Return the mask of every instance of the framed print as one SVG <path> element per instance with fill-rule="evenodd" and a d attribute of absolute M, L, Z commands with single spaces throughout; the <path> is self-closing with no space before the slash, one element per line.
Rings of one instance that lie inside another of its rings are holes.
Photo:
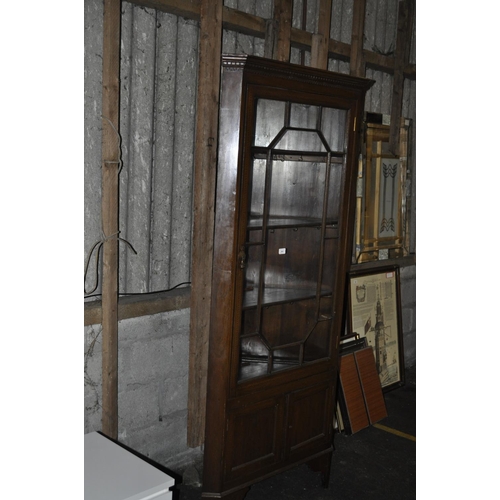
<path fill-rule="evenodd" d="M 409 163 L 411 120 L 401 118 L 400 127 L 400 139 L 397 155 L 389 150 L 390 130 L 390 116 L 371 113 L 366 113 L 364 125 L 364 141 L 363 154 L 358 163 L 358 185 L 357 189 L 355 254 L 352 263 L 360 263 L 400 258 L 410 254 L 409 210 L 411 173 Z"/>
<path fill-rule="evenodd" d="M 365 338 L 368 346 L 372 348 L 382 388 L 384 392 L 404 384 L 404 358 L 401 321 L 401 308 L 399 270 L 397 266 L 379 268 L 368 272 L 357 272 L 349 274 L 348 289 L 348 319 L 351 333 L 356 333 Z"/>

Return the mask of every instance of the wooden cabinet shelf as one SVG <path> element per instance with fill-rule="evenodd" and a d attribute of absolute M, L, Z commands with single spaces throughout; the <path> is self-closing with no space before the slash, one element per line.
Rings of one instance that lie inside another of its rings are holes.
<path fill-rule="evenodd" d="M 287 288 L 264 288 L 262 298 L 261 305 L 266 306 L 289 303 L 315 298 L 317 293 L 316 289 L 311 288 L 307 289 Z M 258 303 L 258 289 L 254 288 L 253 290 L 246 290 L 244 294 L 242 309 L 248 309 L 257 307 Z M 332 292 L 331 290 L 323 290 L 320 294 L 321 297 L 326 297 L 331 296 Z"/>
<path fill-rule="evenodd" d="M 275 150 L 269 151 L 268 149 L 261 147 L 254 147 L 252 150 L 252 156 L 256 159 L 265 159 L 269 158 L 275 161 L 288 161 L 307 162 L 312 163 L 317 162 L 326 163 L 328 160 L 328 155 L 326 152 L 300 151 Z M 342 153 L 330 153 L 330 163 L 342 164 L 345 155 Z"/>
<path fill-rule="evenodd" d="M 322 219 L 317 218 L 296 216 L 296 217 L 285 216 L 269 215 L 266 226 L 268 230 L 291 227 L 315 227 L 320 229 L 322 224 Z M 263 229 L 263 219 L 262 215 L 257 215 L 249 214 L 248 229 Z M 338 221 L 331 219 L 326 219 L 326 227 L 329 229 L 334 230 L 338 229 Z"/>

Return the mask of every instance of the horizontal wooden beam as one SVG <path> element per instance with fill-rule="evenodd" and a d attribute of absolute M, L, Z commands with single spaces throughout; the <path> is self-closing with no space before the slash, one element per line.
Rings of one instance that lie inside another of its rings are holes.
<path fill-rule="evenodd" d="M 233 9 L 227 7 L 223 7 L 222 18 L 222 24 L 223 28 L 231 31 L 235 31 L 244 34 L 261 38 L 265 38 L 266 26 L 266 19 L 257 16 Z"/>
<path fill-rule="evenodd" d="M 130 3 L 137 5 L 155 9 L 160 11 L 190 19 L 199 21 L 200 17 L 200 0 L 126 0 Z"/>
<path fill-rule="evenodd" d="M 164 292 L 125 296 L 119 298 L 118 305 L 118 320 L 155 314 L 159 313 L 187 308 L 190 306 L 191 287 L 186 287 Z M 84 325 L 101 324 L 102 320 L 102 305 L 101 300 L 84 303 Z"/>
<path fill-rule="evenodd" d="M 396 62 L 395 60 L 395 56 L 389 56 L 366 50 L 364 50 L 363 54 L 366 65 L 372 69 L 381 71 L 390 74 L 394 74 Z M 416 64 L 406 64 L 403 69 L 403 73 L 405 78 L 412 79 L 416 79 Z"/>
<path fill-rule="evenodd" d="M 232 31 L 265 39 L 267 20 L 263 18 L 234 9 L 223 7 L 223 28 Z M 200 0 L 126 0 L 130 3 L 156 9 L 160 11 L 199 21 L 200 17 Z M 363 57 L 367 67 L 391 74 L 394 74 L 395 62 L 394 56 L 383 55 L 372 51 L 363 50 Z M 311 50 L 313 37 L 311 32 L 292 27 L 290 35 L 291 46 L 303 50 Z M 332 39 L 328 39 L 328 46 L 329 57 L 335 58 L 349 62 L 351 55 L 351 48 L 350 44 Z M 416 65 L 407 65 L 404 70 L 404 78 L 416 79 Z"/>

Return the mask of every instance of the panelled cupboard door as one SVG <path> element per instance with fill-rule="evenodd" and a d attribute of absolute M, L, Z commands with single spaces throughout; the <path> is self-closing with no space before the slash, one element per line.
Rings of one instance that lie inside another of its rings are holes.
<path fill-rule="evenodd" d="M 225 479 L 229 481 L 243 477 L 251 476 L 257 471 L 267 469 L 280 461 L 282 457 L 283 434 L 283 405 L 282 398 L 272 398 L 252 405 L 237 408 L 229 413 L 227 425 L 226 462 Z"/>
<path fill-rule="evenodd" d="M 332 426 L 338 368 L 338 345 L 341 329 L 346 274 L 351 253 L 359 136 L 365 93 L 372 81 L 251 56 L 223 56 L 222 65 L 212 290 L 203 496 L 207 498 L 239 498 L 251 483 L 300 463 L 309 462 L 315 469 L 329 467 L 332 445 Z"/>
<path fill-rule="evenodd" d="M 329 418 L 331 414 L 332 394 L 333 384 L 330 382 L 319 386 L 315 386 L 292 393 L 288 399 L 287 424 L 287 444 L 286 448 L 289 459 L 299 459 L 327 449 L 331 446 L 332 424 Z"/>

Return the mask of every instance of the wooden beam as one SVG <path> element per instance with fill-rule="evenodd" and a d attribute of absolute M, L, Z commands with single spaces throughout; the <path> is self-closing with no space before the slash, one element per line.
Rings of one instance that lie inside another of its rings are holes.
<path fill-rule="evenodd" d="M 155 9 L 160 11 L 190 19 L 199 21 L 200 17 L 200 0 L 126 0 L 133 4 Z"/>
<path fill-rule="evenodd" d="M 208 344 L 210 317 L 214 219 L 214 210 L 218 131 L 218 116 L 222 37 L 222 18 L 223 4 L 222 0 L 201 0 L 200 7 L 199 63 L 196 126 L 196 138 L 194 158 L 193 227 L 192 254 L 192 289 L 190 305 L 190 355 L 188 401 L 188 419 L 187 440 L 190 447 L 200 446 L 204 440 L 208 359 Z"/>
<path fill-rule="evenodd" d="M 320 0 L 319 6 L 318 29 L 318 33 L 313 35 L 311 49 L 311 66 L 319 69 L 328 70 L 328 57 L 329 47 L 332 4 L 332 0 Z"/>
<path fill-rule="evenodd" d="M 118 289 L 118 227 L 120 144 L 118 132 L 119 128 L 119 86 L 121 7 L 121 0 L 104 0 L 103 29 L 103 44 L 102 101 L 102 227 L 105 239 L 103 247 L 102 312 L 102 432 L 111 438 L 118 439 L 118 319 L 117 315 Z"/>
<path fill-rule="evenodd" d="M 310 50 L 312 43 L 312 33 L 296 28 L 292 27 L 290 31 L 290 45 L 296 48 Z"/>
<path fill-rule="evenodd" d="M 330 38 L 328 43 L 329 51 L 329 55 L 331 56 L 348 62 L 350 59 L 351 47 L 349 44 L 331 39 Z"/>
<path fill-rule="evenodd" d="M 377 70 L 384 71 L 392 75 L 394 72 L 395 61 L 394 56 L 389 56 L 366 50 L 363 51 L 363 56 L 366 66 L 368 66 L 372 69 Z"/>
<path fill-rule="evenodd" d="M 232 31 L 248 35 L 262 38 L 265 36 L 266 28 L 266 20 L 263 18 L 227 7 L 223 7 L 222 19 L 223 21 L 223 28 Z"/>
<path fill-rule="evenodd" d="M 353 11 L 352 31 L 351 38 L 350 69 L 350 74 L 354 76 L 364 77 L 366 72 L 363 47 L 364 24 L 365 20 L 366 0 L 354 0 Z"/>
<path fill-rule="evenodd" d="M 293 7 L 292 0 L 274 0 L 273 26 L 275 30 L 273 53 L 273 59 L 285 62 L 289 62 L 290 58 L 291 36 L 292 14 Z"/>
<path fill-rule="evenodd" d="M 118 301 L 118 321 L 125 319 L 155 314 L 187 308 L 190 306 L 190 298 L 191 286 L 184 288 L 180 288 L 170 291 L 147 294 L 133 295 L 121 297 Z M 84 308 L 84 325 L 102 324 L 102 300 L 93 301 L 85 303 Z"/>
<path fill-rule="evenodd" d="M 364 50 L 363 55 L 365 63 L 365 66 L 375 70 L 384 72 L 393 75 L 395 71 L 395 57 L 376 53 L 368 50 Z M 416 64 L 404 64 L 403 73 L 404 77 L 409 79 L 416 80 Z"/>
<path fill-rule="evenodd" d="M 413 22 L 415 5 L 413 0 L 400 0 L 398 8 L 398 21 L 395 60 L 395 68 L 393 81 L 393 85 L 389 142 L 389 149 L 392 154 L 399 155 L 400 127 L 402 112 L 404 85 L 404 69 L 409 60 L 411 33 Z"/>

